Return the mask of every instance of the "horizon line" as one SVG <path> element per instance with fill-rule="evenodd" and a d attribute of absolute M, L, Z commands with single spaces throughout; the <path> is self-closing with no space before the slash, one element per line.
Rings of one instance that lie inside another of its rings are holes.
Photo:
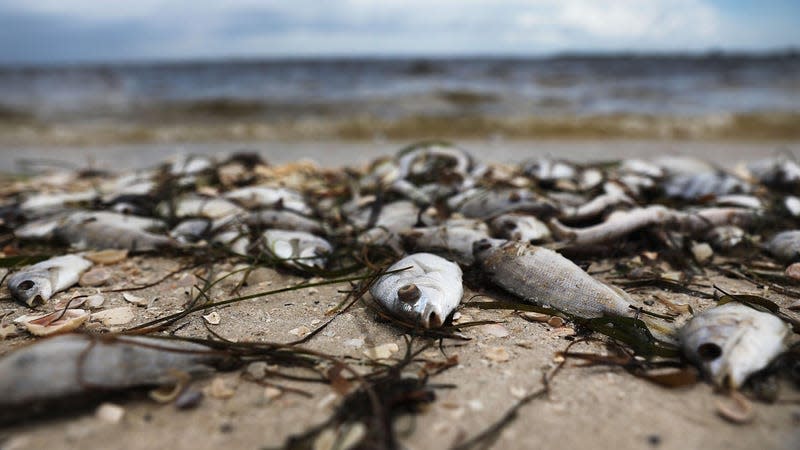
<path fill-rule="evenodd" d="M 0 61 L 0 69 L 31 69 L 44 68 L 110 66 L 159 66 L 228 63 L 240 64 L 257 63 L 360 61 L 467 61 L 492 60 L 525 61 L 571 59 L 591 59 L 646 58 L 663 59 L 677 58 L 686 59 L 725 58 L 756 59 L 783 57 L 800 57 L 800 46 L 785 46 L 767 49 L 729 49 L 711 48 L 703 50 L 571 50 L 548 52 L 539 54 L 531 53 L 451 53 L 431 54 L 410 52 L 406 53 L 324 54 L 248 55 L 177 57 L 173 58 L 153 57 L 108 59 L 40 60 Z"/>

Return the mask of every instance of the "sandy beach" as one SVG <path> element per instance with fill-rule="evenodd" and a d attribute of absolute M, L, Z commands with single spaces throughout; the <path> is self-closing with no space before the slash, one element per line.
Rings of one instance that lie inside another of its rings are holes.
<path fill-rule="evenodd" d="M 717 415 L 718 404 L 731 405 L 733 401 L 704 383 L 678 389 L 661 388 L 614 366 L 581 367 L 579 360 L 568 360 L 552 379 L 549 393 L 521 407 L 514 421 L 502 430 L 491 448 L 514 449 L 538 448 L 767 449 L 795 449 L 800 441 L 800 408 L 797 390 L 782 384 L 778 403 L 753 402 L 755 420 L 747 424 L 733 424 Z M 258 370 L 246 367 L 195 380 L 192 387 L 207 390 L 218 377 L 232 390 L 230 395 L 207 395 L 197 408 L 184 410 L 148 399 L 146 391 L 129 392 L 107 399 L 124 408 L 124 416 L 118 423 L 108 423 L 95 416 L 96 403 L 55 417 L 28 422 L 0 430 L 0 446 L 3 450 L 54 448 L 96 449 L 115 448 L 138 449 L 166 446 L 177 449 L 232 448 L 274 448 L 328 417 L 342 397 L 326 384 L 264 379 L 280 387 L 300 389 L 304 394 L 267 388 L 244 375 Z M 456 366 L 430 378 L 437 398 L 424 413 L 399 420 L 395 427 L 405 449 L 451 448 L 500 419 L 521 397 L 542 388 L 542 379 L 564 360 L 557 354 L 577 339 L 573 324 L 557 327 L 527 320 L 512 311 L 489 311 L 470 306 L 468 302 L 508 297 L 476 285 L 467 286 L 459 321 L 486 320 L 498 323 L 463 330 L 466 340 L 412 341 L 415 349 L 427 346 L 419 356 L 431 364 L 457 357 Z M 408 342 L 400 329 L 380 319 L 362 302 L 340 315 L 330 313 L 344 298 L 345 283 L 276 294 L 214 309 L 221 319 L 211 326 L 196 312 L 169 328 L 178 336 L 208 337 L 212 332 L 233 341 L 292 342 L 333 317 L 326 329 L 303 345 L 310 349 L 350 358 L 355 368 L 369 360 L 369 348 L 396 343 L 390 358 L 401 358 Z M 21 147 L 0 150 L 0 172 L 13 173 L 58 161 L 66 167 L 92 167 L 120 171 L 148 167 L 172 153 L 217 155 L 241 149 L 256 150 L 273 165 L 307 158 L 325 167 L 355 165 L 396 152 L 403 142 L 302 142 L 292 141 L 120 146 L 81 148 Z M 650 158 L 672 153 L 704 158 L 724 167 L 800 148 L 799 142 L 572 140 L 474 141 L 458 142 L 481 160 L 508 163 L 544 156 L 580 161 Z M 178 269 L 161 283 L 135 292 L 147 305 L 133 307 L 136 319 L 120 328 L 124 329 L 181 309 L 200 277 L 217 279 L 237 268 L 224 260 L 210 267 L 179 270 L 188 260 L 155 256 L 134 256 L 107 267 L 113 273 L 103 292 L 152 282 Z M 717 255 L 690 287 L 711 294 L 713 284 L 735 293 L 764 294 L 763 287 L 721 276 L 714 266 L 726 259 Z M 304 280 L 281 270 L 262 268 L 235 295 L 247 295 L 291 286 Z M 702 310 L 714 301 L 646 287 L 630 292 L 639 303 L 658 295 Z M 231 298 L 243 275 L 237 273 L 217 285 L 208 293 L 215 299 Z M 22 330 L 0 341 L 0 353 L 4 354 L 33 340 Z M 598 257 L 588 270 L 600 279 L 609 281 L 606 269 L 619 262 Z M 3 302 L 4 324 L 30 311 L 12 302 Z M 130 306 L 119 292 L 107 293 L 103 308 Z M 54 297 L 56 301 L 81 293 L 94 294 L 98 289 L 78 287 Z M 602 352 L 606 348 L 597 342 L 578 344 L 572 350 Z M 784 308 L 794 299 L 769 291 L 769 298 Z M 94 321 L 87 328 L 100 333 L 113 328 Z M 9 297 L 7 286 L 1 287 L 0 296 Z M 314 448 L 331 448 L 319 440 Z M 655 304 L 657 312 L 667 312 L 663 305 Z"/>

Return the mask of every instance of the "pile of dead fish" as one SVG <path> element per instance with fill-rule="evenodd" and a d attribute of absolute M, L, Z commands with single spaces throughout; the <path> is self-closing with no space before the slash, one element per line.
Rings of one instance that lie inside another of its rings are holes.
<path fill-rule="evenodd" d="M 373 298 L 398 319 L 425 329 L 445 325 L 463 298 L 462 270 L 478 271 L 489 283 L 524 301 L 552 308 L 572 317 L 636 316 L 642 307 L 621 289 L 597 280 L 573 262 L 577 258 L 599 259 L 665 249 L 683 254 L 698 268 L 717 255 L 747 254 L 749 258 L 775 259 L 786 266 L 800 260 L 800 165 L 790 158 L 775 157 L 726 171 L 698 159 L 665 156 L 651 161 L 629 160 L 582 165 L 555 159 L 535 159 L 518 165 L 482 164 L 457 146 L 426 142 L 400 151 L 396 156 L 378 159 L 362 167 L 327 170 L 306 162 L 272 167 L 253 154 L 236 154 L 221 161 L 199 156 L 178 157 L 154 169 L 115 174 L 92 172 L 63 172 L 17 182 L 4 196 L 1 219 L 21 249 L 49 244 L 69 253 L 15 271 L 6 281 L 15 300 L 31 306 L 47 301 L 55 293 L 69 289 L 93 263 L 83 252 L 119 249 L 134 253 L 183 254 L 221 248 L 231 257 L 262 258 L 295 273 L 319 275 L 344 266 L 367 249 L 380 249 L 394 264 L 370 287 Z M 696 362 L 714 382 L 736 388 L 785 349 L 793 333 L 778 317 L 746 306 L 731 304 L 707 309 L 678 329 L 654 319 L 648 323 L 656 336 L 681 343 L 687 359 Z M 0 365 L 20 369 L 16 361 L 34 350 L 29 347 L 0 361 Z M 60 341 L 65 348 L 86 349 L 88 342 L 76 338 Z M 110 344 L 99 344 L 90 355 L 109 359 Z M 26 395 L 23 387 L 0 380 L 1 385 Z M 82 315 L 68 310 L 58 320 L 66 320 Z M 191 352 L 182 354 L 186 364 L 196 363 Z M 146 373 L 141 380 L 150 383 L 158 374 Z M 45 349 L 66 358 L 66 352 Z M 154 357 L 142 349 L 142 358 Z"/>

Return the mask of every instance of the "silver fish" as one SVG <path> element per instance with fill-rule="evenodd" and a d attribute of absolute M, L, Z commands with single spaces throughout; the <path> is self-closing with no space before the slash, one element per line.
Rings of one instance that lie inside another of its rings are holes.
<path fill-rule="evenodd" d="M 741 208 L 728 208 L 716 207 L 706 208 L 692 212 L 677 211 L 660 205 L 651 206 L 612 213 L 603 223 L 583 228 L 574 228 L 565 226 L 556 219 L 551 219 L 549 224 L 556 238 L 568 241 L 574 245 L 583 245 L 605 243 L 621 238 L 637 230 L 655 225 L 659 225 L 694 234 L 702 234 L 717 226 L 728 225 L 747 226 L 760 216 L 760 211 Z"/>
<path fill-rule="evenodd" d="M 704 172 L 692 174 L 681 174 L 674 176 L 666 181 L 664 185 L 665 194 L 669 197 L 687 200 L 696 200 L 702 197 L 711 195 L 718 196 L 748 193 L 752 190 L 752 186 L 746 182 L 732 175 L 722 172 Z"/>
<path fill-rule="evenodd" d="M 534 217 L 529 215 L 511 213 L 501 215 L 493 219 L 490 223 L 492 229 L 495 234 L 500 237 L 511 240 L 529 242 L 534 244 L 548 240 L 551 236 L 551 232 L 545 224 Z"/>
<path fill-rule="evenodd" d="M 408 268 L 402 271 L 384 275 L 374 283 L 370 290 L 371 294 L 386 310 L 402 319 L 425 328 L 435 328 L 441 326 L 449 315 L 453 312 L 460 302 L 463 294 L 462 271 L 458 265 L 438 256 L 427 253 L 418 253 L 409 255 L 390 266 L 389 271 Z"/>
<path fill-rule="evenodd" d="M 604 193 L 579 206 L 574 207 L 562 208 L 560 218 L 577 221 L 588 220 L 601 215 L 608 210 L 619 205 L 631 205 L 635 203 L 625 192 L 623 188 L 617 183 L 607 182 L 604 186 Z"/>
<path fill-rule="evenodd" d="M 197 242 L 207 236 L 212 228 L 212 224 L 211 220 L 203 218 L 196 218 L 194 219 L 188 219 L 184 220 L 174 227 L 170 232 L 170 236 L 174 238 L 178 242 L 182 244 Z"/>
<path fill-rule="evenodd" d="M 777 259 L 785 263 L 800 261 L 800 230 L 790 230 L 788 231 L 780 232 L 771 238 L 766 245 L 767 250 Z"/>
<path fill-rule="evenodd" d="M 413 228 L 400 233 L 405 244 L 410 250 L 439 253 L 467 266 L 472 265 L 474 261 L 473 246 L 475 242 L 488 238 L 488 228 L 484 222 L 472 219 L 451 219 L 439 226 Z"/>
<path fill-rule="evenodd" d="M 226 192 L 224 195 L 225 198 L 236 202 L 249 209 L 263 208 L 286 209 L 304 214 L 311 214 L 312 210 L 306 203 L 302 194 L 291 189 L 280 187 L 258 186 L 249 186 Z"/>
<path fill-rule="evenodd" d="M 6 408 L 18 407 L 33 408 L 37 403 L 52 401 L 100 392 L 143 386 L 152 386 L 176 382 L 171 374 L 177 371 L 193 374 L 210 372 L 210 364 L 220 359 L 219 355 L 213 354 L 208 347 L 192 343 L 140 337 L 122 337 L 107 338 L 82 335 L 64 335 L 40 341 L 15 351 L 0 360 L 0 404 Z"/>
<path fill-rule="evenodd" d="M 174 246 L 176 241 L 166 236 L 149 232 L 137 226 L 132 222 L 123 220 L 119 221 L 102 219 L 106 216 L 97 216 L 81 214 L 76 214 L 69 217 L 54 230 L 54 237 L 68 243 L 76 249 L 127 249 L 133 252 L 146 252 Z"/>
<path fill-rule="evenodd" d="M 54 294 L 64 290 L 74 285 L 78 282 L 80 275 L 92 266 L 91 262 L 77 255 L 65 255 L 52 258 L 24 268 L 9 277 L 8 284 L 10 292 L 15 299 L 29 306 L 46 301 Z"/>
<path fill-rule="evenodd" d="M 177 199 L 173 205 L 168 202 L 164 202 L 158 205 L 157 210 L 158 214 L 162 217 L 169 217 L 171 212 L 170 209 L 174 205 L 174 214 L 176 218 L 201 217 L 212 219 L 221 219 L 243 213 L 243 209 L 231 201 L 224 198 L 214 197 L 206 197 L 194 194 L 190 194 Z"/>
<path fill-rule="evenodd" d="M 275 256 L 283 260 L 286 265 L 297 268 L 301 268 L 310 266 L 322 268 L 326 265 L 327 257 L 333 250 L 331 244 L 321 237 L 302 231 L 279 230 L 268 230 L 263 233 L 263 239 L 266 249 Z"/>
<path fill-rule="evenodd" d="M 563 312 L 585 318 L 606 316 L 629 316 L 633 313 L 629 296 L 623 291 L 596 280 L 571 261 L 554 251 L 522 242 L 491 239 L 481 241 L 475 244 L 475 258 L 492 282 L 507 291 L 520 297 L 524 300 L 550 306 Z"/>
<path fill-rule="evenodd" d="M 267 228 L 288 229 L 299 231 L 305 231 L 311 233 L 323 233 L 323 226 L 319 221 L 287 209 L 280 210 L 263 210 L 251 213 L 243 218 L 243 222 L 254 228 L 269 229 Z"/>
<path fill-rule="evenodd" d="M 737 388 L 743 384 L 750 375 L 764 368 L 779 354 L 786 349 L 786 340 L 791 333 L 789 326 L 772 314 L 761 312 L 740 303 L 729 303 L 709 309 L 694 317 L 679 331 L 679 339 L 685 355 L 705 372 L 716 385 Z"/>
<path fill-rule="evenodd" d="M 494 217 L 501 214 L 513 212 L 524 212 L 536 215 L 548 215 L 554 213 L 556 209 L 552 202 L 528 189 L 520 188 L 515 189 L 511 188 L 495 189 L 490 190 L 474 188 L 452 197 L 448 201 L 448 205 L 452 210 L 457 211 L 467 217 L 484 219 Z"/>

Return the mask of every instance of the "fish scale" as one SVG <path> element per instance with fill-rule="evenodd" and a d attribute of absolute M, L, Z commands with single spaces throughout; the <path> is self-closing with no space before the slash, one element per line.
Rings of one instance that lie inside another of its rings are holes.
<path fill-rule="evenodd" d="M 624 316 L 630 314 L 630 304 L 624 297 L 622 291 L 617 291 L 592 277 L 571 261 L 554 251 L 525 243 L 510 241 L 486 240 L 476 244 L 476 257 L 492 281 L 504 289 L 526 300 L 548 305 L 563 312 L 582 317 L 600 317 L 606 315 Z"/>

